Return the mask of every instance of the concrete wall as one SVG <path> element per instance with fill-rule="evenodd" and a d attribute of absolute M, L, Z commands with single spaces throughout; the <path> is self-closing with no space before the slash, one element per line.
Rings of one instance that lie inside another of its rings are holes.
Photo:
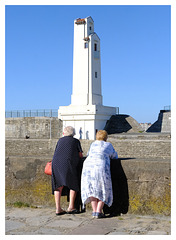
<path fill-rule="evenodd" d="M 134 158 L 151 159 L 155 158 L 156 159 L 170 159 L 171 155 L 171 141 L 169 135 L 165 135 L 165 137 L 161 139 L 154 139 L 147 136 L 146 137 L 142 135 L 144 139 L 138 138 L 141 135 L 138 135 L 133 138 L 128 138 L 124 135 L 119 135 L 119 137 L 114 137 L 109 136 L 108 141 L 111 142 L 121 158 Z M 52 155 L 55 148 L 56 143 L 58 139 L 50 139 L 52 140 L 46 139 L 6 139 L 6 156 L 48 156 Z M 84 155 L 86 155 L 91 143 L 94 141 L 90 140 L 81 140 L 81 144 L 83 149 Z"/>
<path fill-rule="evenodd" d="M 171 132 L 171 111 L 162 111 L 164 112 L 160 111 L 162 114 L 163 112 L 162 125 L 161 132 Z"/>
<path fill-rule="evenodd" d="M 171 131 L 171 111 L 169 110 L 160 110 L 160 113 L 159 113 L 157 121 L 152 124 L 147 130 L 147 132 L 161 132 L 165 133 L 163 132 L 170 133 Z"/>
<path fill-rule="evenodd" d="M 62 136 L 62 121 L 55 117 L 50 118 L 48 117 L 25 117 L 23 118 L 6 118 L 5 123 L 5 131 L 6 139 L 9 138 L 16 138 L 23 139 L 27 137 L 25 136 L 28 136 L 32 139 L 49 139 L 51 133 L 51 138 L 58 138 Z"/>
<path fill-rule="evenodd" d="M 169 215 L 170 213 L 170 140 L 168 135 L 143 135 L 122 135 L 114 135 L 109 138 L 116 150 L 117 150 L 128 181 L 130 207 L 129 208 L 129 212 L 142 214 L 156 214 Z M 57 140 L 58 139 L 6 139 L 6 203 L 12 203 L 17 201 L 26 202 L 33 205 L 41 205 L 54 206 L 54 198 L 51 192 L 51 177 L 44 174 L 44 169 L 46 162 L 52 159 Z M 82 140 L 81 142 L 85 155 L 92 141 L 86 140 Z M 64 202 L 61 204 L 67 205 L 65 198 L 63 197 Z"/>
<path fill-rule="evenodd" d="M 170 159 L 171 155 L 171 141 L 170 134 L 117 134 L 113 134 L 108 136 L 108 141 L 111 142 L 118 153 L 120 157 L 127 158 L 134 158 L 151 159 L 155 158 L 156 159 Z M 84 140 L 82 140 L 81 142 L 85 154 L 90 145 L 92 141 Z"/>

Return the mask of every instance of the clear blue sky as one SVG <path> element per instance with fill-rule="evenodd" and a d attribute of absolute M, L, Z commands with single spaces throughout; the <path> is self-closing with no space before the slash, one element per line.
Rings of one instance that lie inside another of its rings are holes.
<path fill-rule="evenodd" d="M 139 122 L 149 122 L 153 123 L 157 120 L 159 112 L 163 107 L 171 104 L 171 10 L 170 6 L 149 6 L 120 6 L 116 5 L 112 6 L 89 6 L 70 5 L 64 6 L 30 6 L 10 5 L 6 6 L 5 17 L 5 49 L 6 53 L 5 68 L 5 95 L 5 110 L 53 109 L 57 109 L 61 106 L 66 106 L 71 103 L 72 85 L 73 57 L 73 41 L 74 19 L 91 16 L 94 21 L 94 29 L 101 41 L 101 67 L 102 85 L 103 105 L 108 106 L 120 107 L 120 114 L 129 114 Z"/>

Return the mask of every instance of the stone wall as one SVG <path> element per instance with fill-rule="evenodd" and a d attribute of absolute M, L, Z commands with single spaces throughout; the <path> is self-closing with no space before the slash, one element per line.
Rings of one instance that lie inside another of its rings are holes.
<path fill-rule="evenodd" d="M 147 132 L 164 132 L 162 133 L 166 132 L 167 133 L 171 132 L 171 111 L 169 110 L 161 110 L 158 116 L 158 117 L 157 121 L 152 124 L 147 130 Z"/>
<path fill-rule="evenodd" d="M 109 140 L 118 152 L 125 173 L 128 180 L 129 196 L 129 200 L 130 204 L 129 208 L 129 212 L 143 214 L 155 214 L 170 215 L 170 159 L 170 136 L 166 134 L 160 134 L 156 135 L 150 134 L 127 135 L 120 134 L 109 136 Z M 46 162 L 52 159 L 57 141 L 57 139 L 6 139 L 6 203 L 12 203 L 18 201 L 26 202 L 32 205 L 37 205 L 54 206 L 54 198 L 51 192 L 51 177 L 44 174 L 44 169 Z M 92 141 L 85 140 L 81 140 L 82 147 L 85 155 L 86 155 Z M 67 205 L 65 197 L 62 198 L 63 204 Z"/>
<path fill-rule="evenodd" d="M 26 138 L 26 136 L 32 139 L 45 139 L 54 138 L 58 138 L 62 136 L 62 121 L 55 117 L 50 117 L 52 118 L 46 117 L 26 117 L 22 118 L 6 118 L 5 123 L 5 131 L 6 139 L 9 138 L 17 138 L 22 139 Z"/>
<path fill-rule="evenodd" d="M 145 158 L 149 159 L 153 158 L 158 159 L 166 159 L 171 157 L 171 138 L 170 134 L 155 134 L 145 133 L 141 133 L 139 134 L 115 134 L 109 135 L 108 140 L 110 142 L 111 142 L 118 153 L 120 157 L 126 158 L 141 158 L 145 159 Z M 84 140 L 81 141 L 81 142 L 84 153 L 86 154 L 89 147 L 92 141 Z"/>
<path fill-rule="evenodd" d="M 163 135 L 163 138 L 159 139 L 155 139 L 155 134 L 153 137 L 147 134 L 143 134 L 135 135 L 134 134 L 135 138 L 130 138 L 130 135 L 127 139 L 127 135 L 121 135 L 116 136 L 110 135 L 107 141 L 111 142 L 118 153 L 120 157 L 127 158 L 125 157 L 135 158 L 139 158 L 148 159 L 152 158 L 159 159 L 166 159 L 171 157 L 171 142 L 170 135 Z M 51 156 L 54 151 L 56 143 L 59 139 L 6 139 L 6 156 L 42 156 Z M 84 155 L 86 155 L 91 143 L 94 141 L 90 140 L 81 140 L 81 144 L 83 149 Z"/>

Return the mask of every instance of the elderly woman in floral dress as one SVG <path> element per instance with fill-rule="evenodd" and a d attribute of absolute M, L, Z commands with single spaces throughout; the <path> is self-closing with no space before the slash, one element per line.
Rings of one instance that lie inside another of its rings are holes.
<path fill-rule="evenodd" d="M 104 217 L 102 211 L 104 203 L 111 207 L 113 200 L 112 183 L 110 169 L 110 159 L 118 159 L 118 155 L 110 142 L 106 142 L 108 135 L 105 130 L 99 130 L 96 135 L 96 141 L 91 144 L 88 154 L 88 156 L 84 162 L 83 167 L 81 179 L 81 196 L 83 204 L 84 205 L 90 202 L 93 210 L 92 216 L 98 218 Z"/>

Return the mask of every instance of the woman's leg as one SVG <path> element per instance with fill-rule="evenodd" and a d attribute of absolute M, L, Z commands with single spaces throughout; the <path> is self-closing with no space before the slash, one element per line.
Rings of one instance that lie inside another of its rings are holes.
<path fill-rule="evenodd" d="M 70 189 L 70 196 L 69 209 L 70 210 L 74 209 L 74 204 L 76 196 L 76 194 L 77 192 L 73 190 Z"/>
<path fill-rule="evenodd" d="M 90 197 L 90 200 L 93 212 L 97 212 L 97 207 L 98 199 L 94 197 Z"/>
<path fill-rule="evenodd" d="M 104 207 L 104 201 L 103 203 L 100 199 L 99 201 L 98 199 L 96 212 L 101 213 L 102 213 L 103 205 Z"/>
<path fill-rule="evenodd" d="M 60 187 L 55 191 L 54 192 L 56 207 L 56 213 L 59 213 L 64 210 L 61 209 L 60 202 L 62 192 L 63 186 Z"/>

